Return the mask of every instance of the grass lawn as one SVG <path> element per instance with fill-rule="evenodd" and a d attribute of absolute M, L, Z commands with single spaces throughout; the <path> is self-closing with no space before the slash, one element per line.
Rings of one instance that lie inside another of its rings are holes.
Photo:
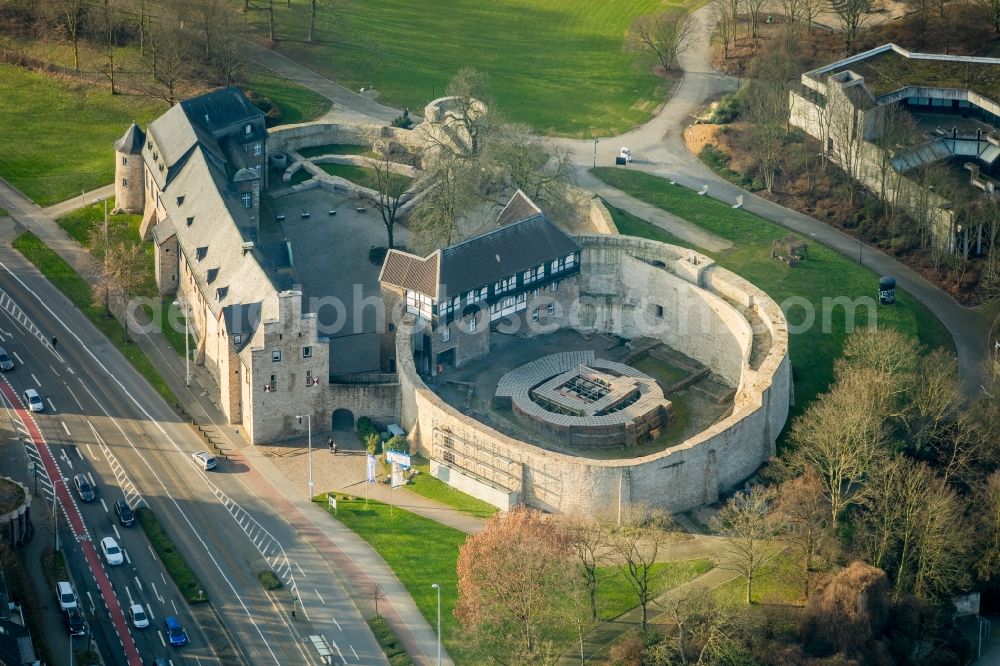
<path fill-rule="evenodd" d="M 635 197 L 675 214 L 733 242 L 734 248 L 710 255 L 721 265 L 746 278 L 764 290 L 780 305 L 791 297 L 806 298 L 815 308 L 816 323 L 804 332 L 790 335 L 790 350 L 794 373 L 796 400 L 791 414 L 798 414 L 832 382 L 834 360 L 840 356 L 847 333 L 847 318 L 844 307 L 828 308 L 825 316 L 828 326 L 824 327 L 823 298 L 876 296 L 878 275 L 834 251 L 816 243 L 809 243 L 809 258 L 794 268 L 770 258 L 772 241 L 790 235 L 786 229 L 743 210 L 739 210 L 653 176 L 636 171 L 610 168 L 598 168 L 593 172 L 601 179 Z M 891 306 L 879 306 L 877 310 L 878 325 L 892 327 L 917 337 L 922 344 L 954 350 L 953 341 L 942 323 L 925 307 L 905 292 L 897 291 L 897 303 Z M 654 225 L 633 216 L 620 215 L 614 218 L 621 233 L 687 246 Z M 800 325 L 803 320 L 803 307 L 799 305 L 790 308 L 788 315 L 791 325 Z M 868 324 L 866 308 L 855 310 L 855 326 Z"/>
<path fill-rule="evenodd" d="M 0 113 L 6 120 L 0 128 L 0 175 L 37 203 L 49 205 L 112 182 L 114 178 L 114 159 L 112 146 L 133 119 L 143 125 L 167 109 L 164 102 L 144 97 L 129 95 L 111 96 L 107 90 L 96 86 L 59 79 L 45 74 L 28 71 L 0 63 Z"/>
<path fill-rule="evenodd" d="M 401 509 L 371 500 L 366 509 L 364 499 L 350 500 L 339 499 L 336 515 L 327 506 L 327 494 L 321 494 L 316 500 L 333 515 L 375 548 L 406 588 L 420 611 L 432 626 L 436 625 L 437 601 L 436 591 L 430 586 L 437 582 L 441 587 L 441 607 L 442 629 L 446 649 L 457 663 L 472 663 L 476 660 L 461 639 L 459 625 L 453 615 L 457 594 L 456 562 L 459 548 L 466 538 L 465 533 Z"/>
<path fill-rule="evenodd" d="M 374 157 L 375 153 L 367 146 L 347 144 L 328 144 L 319 146 L 303 148 L 296 151 L 306 158 L 316 157 L 326 155 L 362 155 L 370 157 Z"/>
<path fill-rule="evenodd" d="M 386 656 L 389 660 L 390 666 L 413 666 L 412 659 L 408 656 L 400 643 L 398 638 L 384 618 L 380 617 L 376 617 L 367 620 L 369 627 L 382 648 Z"/>
<path fill-rule="evenodd" d="M 428 460 L 419 456 L 414 456 L 412 460 L 413 468 L 421 472 L 412 478 L 411 483 L 406 486 L 406 490 L 436 501 L 474 516 L 488 518 L 498 511 L 497 507 L 469 495 L 450 486 L 431 475 Z"/>
<path fill-rule="evenodd" d="M 614 619 L 638 605 L 635 593 L 617 567 L 599 567 L 598 572 L 598 611 L 600 620 L 605 621 Z M 714 566 L 708 558 L 658 563 L 653 565 L 655 581 L 652 587 L 655 596 L 661 594 L 710 571 Z"/>
<path fill-rule="evenodd" d="M 255 92 L 267 97 L 281 109 L 281 117 L 276 124 L 296 124 L 314 120 L 327 112 L 331 106 L 330 100 L 298 84 L 273 74 L 259 67 L 249 74 L 248 80 L 242 87 L 247 91 Z"/>
<path fill-rule="evenodd" d="M 30 232 L 25 232 L 13 241 L 12 246 L 24 256 L 92 322 L 158 392 L 168 404 L 174 404 L 176 400 L 175 396 L 149 360 L 135 343 L 122 341 L 122 328 L 116 319 L 106 316 L 103 308 L 93 304 L 91 286 L 57 254 Z"/>
<path fill-rule="evenodd" d="M 181 554 L 177 551 L 176 547 L 152 511 L 146 507 L 139 507 L 136 511 L 137 518 L 152 546 L 189 605 L 195 605 L 207 602 L 208 598 L 196 576 Z"/>
<path fill-rule="evenodd" d="M 1 207 L 0 208 L 0 217 L 5 217 L 9 215 L 9 212 L 5 209 Z"/>
<path fill-rule="evenodd" d="M 361 167 L 352 165 L 330 164 L 318 164 L 322 170 L 331 175 L 340 177 L 363 187 L 378 191 L 378 182 L 375 169 L 368 167 Z M 413 179 L 403 175 L 392 173 L 389 178 L 391 191 L 395 191 L 399 188 L 405 190 Z"/>
<path fill-rule="evenodd" d="M 488 73 L 497 107 L 509 118 L 531 124 L 538 132 L 583 137 L 614 135 L 645 121 L 666 96 L 665 80 L 653 74 L 650 67 L 637 67 L 635 55 L 623 52 L 623 37 L 632 18 L 682 4 L 676 0 L 499 0 L 489 3 L 471 3 L 464 0 L 375 0 L 370 2 L 319 3 L 315 44 L 305 43 L 309 13 L 301 3 L 274 3 L 276 50 L 354 90 L 373 87 L 383 93 L 378 101 L 419 112 L 429 100 L 443 95 L 447 82 L 461 68 L 469 65 Z M 267 37 L 267 16 L 265 11 L 252 11 L 248 19 L 263 38 Z"/>
<path fill-rule="evenodd" d="M 800 578 L 800 568 L 792 556 L 787 550 L 779 554 L 764 566 L 754 579 L 753 590 L 753 600 L 754 604 L 779 605 L 800 605 L 804 603 L 804 596 Z M 723 584 L 711 591 L 713 598 L 722 605 L 733 607 L 746 606 L 746 580 L 740 577 Z"/>

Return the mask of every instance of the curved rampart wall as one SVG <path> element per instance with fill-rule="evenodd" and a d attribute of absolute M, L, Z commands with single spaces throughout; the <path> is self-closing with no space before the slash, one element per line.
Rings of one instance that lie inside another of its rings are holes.
<path fill-rule="evenodd" d="M 664 299 L 664 317 L 677 322 L 685 309 L 718 321 L 682 336 L 664 329 L 659 338 L 707 365 L 738 387 L 732 412 L 699 434 L 665 451 L 636 459 L 594 460 L 548 451 L 503 434 L 453 408 L 425 386 L 415 370 L 410 345 L 411 324 L 403 323 L 397 333 L 397 359 L 402 397 L 402 421 L 420 452 L 484 483 L 512 491 L 524 503 L 557 513 L 577 510 L 595 513 L 615 510 L 619 503 L 650 503 L 678 512 L 716 501 L 719 495 L 743 481 L 774 453 L 774 443 L 787 417 L 791 383 L 786 324 L 779 308 L 764 292 L 698 253 L 673 246 L 631 237 L 583 236 L 581 292 L 594 303 L 580 306 L 581 324 L 592 313 L 591 327 L 608 332 L 635 332 L 624 319 L 645 301 Z M 749 362 L 753 334 L 748 320 L 726 302 L 730 298 L 752 311 L 757 325 L 767 327 L 769 347 L 756 355 L 754 369 Z"/>

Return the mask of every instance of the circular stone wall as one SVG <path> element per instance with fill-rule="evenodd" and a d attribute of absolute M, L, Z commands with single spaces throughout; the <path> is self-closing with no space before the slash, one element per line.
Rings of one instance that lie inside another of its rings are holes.
<path fill-rule="evenodd" d="M 27 488 L 22 484 L 8 477 L 0 477 L 0 532 L 5 543 L 12 546 L 16 546 L 23 542 L 28 533 L 30 524 L 29 511 L 31 496 Z"/>
<path fill-rule="evenodd" d="M 570 447 L 600 447 L 631 446 L 657 438 L 665 424 L 671 405 L 654 379 L 627 365 L 595 357 L 591 350 L 548 355 L 518 367 L 500 377 L 494 397 L 495 406 L 510 409 L 546 436 Z"/>

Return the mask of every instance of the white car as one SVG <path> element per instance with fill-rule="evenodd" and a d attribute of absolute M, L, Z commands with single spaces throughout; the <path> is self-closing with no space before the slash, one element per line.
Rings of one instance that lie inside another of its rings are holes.
<path fill-rule="evenodd" d="M 124 563 L 124 557 L 123 552 L 113 537 L 106 537 L 101 540 L 101 549 L 108 564 L 112 566 L 120 565 Z"/>
<path fill-rule="evenodd" d="M 129 613 L 133 626 L 137 628 L 145 628 L 149 626 L 149 619 L 142 605 L 137 603 L 131 605 L 129 608 Z"/>
<path fill-rule="evenodd" d="M 216 458 L 206 451 L 200 451 L 192 454 L 192 457 L 205 471 L 213 469 L 217 466 L 217 462 Z"/>
<path fill-rule="evenodd" d="M 42 412 L 44 409 L 44 405 L 42 400 L 36 390 L 31 388 L 24 390 L 23 397 L 25 402 L 31 412 Z"/>
<path fill-rule="evenodd" d="M 62 610 L 77 609 L 77 598 L 70 582 L 64 581 L 58 581 L 56 591 L 59 605 Z"/>

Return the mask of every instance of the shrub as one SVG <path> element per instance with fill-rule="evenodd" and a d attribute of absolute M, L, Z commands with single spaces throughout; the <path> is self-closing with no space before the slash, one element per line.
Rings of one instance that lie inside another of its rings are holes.
<path fill-rule="evenodd" d="M 742 109 L 742 102 L 737 93 L 731 93 L 720 99 L 714 111 L 712 118 L 713 122 L 719 124 L 727 124 L 736 121 L 740 116 Z"/>
<path fill-rule="evenodd" d="M 642 654 L 646 646 L 646 642 L 641 635 L 633 632 L 626 635 L 621 638 L 613 644 L 610 650 L 610 663 L 616 666 L 638 666 L 641 662 Z"/>
<path fill-rule="evenodd" d="M 759 187 L 755 187 L 755 182 L 750 178 L 740 173 L 735 171 L 729 167 L 731 156 L 712 144 L 706 144 L 699 155 L 700 159 L 715 172 L 727 180 L 744 188 L 749 190 L 762 189 L 762 185 Z"/>
<path fill-rule="evenodd" d="M 409 452 L 409 444 L 405 436 L 396 435 L 383 445 L 383 450 L 392 452 L 408 454 Z"/>
<path fill-rule="evenodd" d="M 269 569 L 258 571 L 256 575 L 264 589 L 269 591 L 279 589 L 283 587 L 283 583 L 273 571 Z"/>

